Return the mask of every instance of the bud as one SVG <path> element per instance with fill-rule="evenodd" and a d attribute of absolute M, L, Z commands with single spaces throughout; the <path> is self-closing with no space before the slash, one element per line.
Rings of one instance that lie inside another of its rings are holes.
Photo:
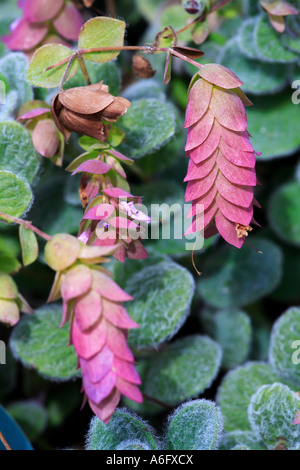
<path fill-rule="evenodd" d="M 242 82 L 229 70 L 223 66 L 212 64 L 207 64 L 201 68 L 192 80 L 189 93 L 185 124 L 188 129 L 187 134 L 187 143 L 185 148 L 187 155 L 190 159 L 186 178 L 187 184 L 185 202 L 192 201 L 192 206 L 187 217 L 194 217 L 187 234 L 204 229 L 204 237 L 208 238 L 218 233 L 229 243 L 239 248 L 243 245 L 246 237 L 251 229 L 250 222 L 255 222 L 253 218 L 253 206 L 256 202 L 253 195 L 253 188 L 257 183 L 255 169 L 255 153 L 249 139 L 249 134 L 247 130 L 247 119 L 244 105 L 252 104 L 240 89 Z"/>
<path fill-rule="evenodd" d="M 72 131 L 95 138 L 103 142 L 106 138 L 104 125 L 101 119 L 114 122 L 117 118 L 126 113 L 127 109 L 131 105 L 129 101 L 120 97 L 115 97 L 109 94 L 107 86 L 100 83 L 83 87 L 78 87 L 63 91 L 58 93 L 53 99 L 51 107 L 52 116 L 58 128 L 64 136 L 67 141 Z"/>
<path fill-rule="evenodd" d="M 199 14 L 202 12 L 203 8 L 202 2 L 200 1 L 192 0 L 188 0 L 183 2 L 183 6 L 186 12 L 190 14 Z"/>
<path fill-rule="evenodd" d="M 19 295 L 18 289 L 14 281 L 7 273 L 0 272 L 0 321 L 9 325 L 13 326 L 19 321 L 20 317 L 20 310 L 26 313 L 33 313 L 30 307 L 20 294 Z"/>

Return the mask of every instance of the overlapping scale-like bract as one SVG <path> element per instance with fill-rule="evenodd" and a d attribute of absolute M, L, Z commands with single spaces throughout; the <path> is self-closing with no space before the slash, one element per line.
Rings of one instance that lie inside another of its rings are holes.
<path fill-rule="evenodd" d="M 204 237 L 208 238 L 218 233 L 229 243 L 239 248 L 242 246 L 248 233 L 251 229 L 250 224 L 253 219 L 253 203 L 255 202 L 253 190 L 257 183 L 255 168 L 256 156 L 249 139 L 245 106 L 251 104 L 240 88 L 242 83 L 235 74 L 223 66 L 214 64 L 208 64 L 203 66 L 193 78 L 190 86 L 185 124 L 187 131 L 186 155 L 190 159 L 185 180 L 187 185 L 185 198 L 186 202 L 193 202 L 187 217 L 192 217 L 192 223 L 186 234 L 193 233 L 204 229 Z"/>

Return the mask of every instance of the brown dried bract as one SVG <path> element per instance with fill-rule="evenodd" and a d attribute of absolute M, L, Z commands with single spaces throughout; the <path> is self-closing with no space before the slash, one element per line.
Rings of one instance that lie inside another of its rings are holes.
<path fill-rule="evenodd" d="M 83 87 L 77 87 L 59 92 L 52 100 L 51 111 L 54 120 L 57 127 L 64 136 L 67 141 L 72 131 L 95 138 L 103 142 L 106 138 L 105 127 L 101 119 L 114 122 L 127 111 L 131 104 L 129 101 L 121 97 L 115 97 L 109 93 L 107 86 L 101 82 L 99 83 Z"/>
<path fill-rule="evenodd" d="M 140 78 L 145 78 L 143 79 L 151 78 L 155 75 L 156 71 L 152 68 L 151 64 L 146 58 L 139 54 L 135 54 L 133 57 L 133 70 L 134 74 Z"/>
<path fill-rule="evenodd" d="M 243 236 L 248 236 L 248 232 L 252 231 L 252 227 L 250 226 L 244 226 L 240 224 L 235 224 L 235 228 L 237 233 L 237 237 L 240 238 L 245 237 Z"/>

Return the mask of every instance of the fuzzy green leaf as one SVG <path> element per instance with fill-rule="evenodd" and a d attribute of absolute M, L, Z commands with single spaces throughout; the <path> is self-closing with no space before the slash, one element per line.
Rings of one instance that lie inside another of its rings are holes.
<path fill-rule="evenodd" d="M 30 205 L 32 201 L 33 197 L 31 190 L 27 182 L 20 178 L 15 174 L 9 171 L 4 171 L 0 170 L 0 212 L 16 217 L 20 217 L 27 210 Z"/>
<path fill-rule="evenodd" d="M 46 426 L 47 422 L 47 413 L 45 409 L 39 402 L 33 401 L 27 400 L 29 401 L 22 401 L 16 402 L 8 406 L 7 410 L 10 414 L 16 421 L 31 441 L 34 441 L 44 430 Z"/>
<path fill-rule="evenodd" d="M 0 59 L 0 70 L 9 83 L 10 93 L 14 92 L 16 95 L 16 100 L 15 105 L 13 109 L 16 112 L 18 108 L 28 101 L 33 100 L 33 93 L 32 88 L 26 79 L 27 72 L 28 68 L 28 61 L 25 55 L 21 53 L 13 53 L 9 54 Z"/>
<path fill-rule="evenodd" d="M 255 433 L 251 431 L 246 431 L 236 430 L 227 433 L 223 435 L 220 445 L 220 450 L 230 450 L 237 446 L 247 446 L 251 450 L 267 450 L 263 442 L 259 441 Z"/>
<path fill-rule="evenodd" d="M 22 252 L 23 266 L 27 266 L 33 263 L 37 259 L 39 251 L 38 248 L 38 243 L 35 234 L 30 229 L 26 229 L 24 225 L 20 225 L 19 229 L 19 233 L 20 241 Z"/>

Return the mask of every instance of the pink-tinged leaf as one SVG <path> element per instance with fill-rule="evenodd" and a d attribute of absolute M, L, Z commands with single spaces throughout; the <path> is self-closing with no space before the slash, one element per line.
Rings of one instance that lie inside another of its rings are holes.
<path fill-rule="evenodd" d="M 135 161 L 127 157 L 118 151 L 114 149 L 110 149 L 109 148 L 108 153 L 112 155 L 118 159 L 122 161 L 127 162 L 129 164 L 133 164 L 134 162 Z"/>
<path fill-rule="evenodd" d="M 47 113 L 51 113 L 50 109 L 49 108 L 45 108 L 41 107 L 40 108 L 36 108 L 29 111 L 18 117 L 17 121 L 33 119 Z"/>
<path fill-rule="evenodd" d="M 204 238 L 207 239 L 218 234 L 218 230 L 217 229 L 214 221 L 212 221 L 212 223 L 208 225 L 205 229 L 204 234 Z"/>
<path fill-rule="evenodd" d="M 220 171 L 216 179 L 216 186 L 222 197 L 236 205 L 243 207 L 249 207 L 252 202 L 253 198 L 253 186 L 244 186 L 236 185 L 228 181 Z"/>
<path fill-rule="evenodd" d="M 184 182 L 203 178 L 207 176 L 211 171 L 216 161 L 216 155 L 217 157 L 218 150 L 216 150 L 209 158 L 197 164 L 191 159 L 190 158 L 187 173 L 187 175 L 184 180 Z"/>
<path fill-rule="evenodd" d="M 106 319 L 107 320 L 114 325 L 122 329 L 132 329 L 140 326 L 130 318 L 124 306 L 120 303 L 107 301 L 108 300 L 103 299 L 103 314 Z"/>
<path fill-rule="evenodd" d="M 124 190 L 120 188 L 107 188 L 109 189 L 102 190 L 102 192 L 110 197 L 117 198 L 133 198 L 134 196 Z"/>
<path fill-rule="evenodd" d="M 210 108 L 218 122 L 225 127 L 231 130 L 238 131 L 247 131 L 247 118 L 245 109 L 243 104 L 239 97 L 235 93 L 230 90 L 223 90 L 213 86 L 212 98 L 210 104 Z"/>
<path fill-rule="evenodd" d="M 34 146 L 38 153 L 47 158 L 51 158 L 58 153 L 60 142 L 59 135 L 56 127 L 52 119 L 43 119 L 38 122 L 35 127 L 32 134 L 32 141 Z"/>
<path fill-rule="evenodd" d="M 101 182 L 102 181 L 98 178 L 93 176 L 86 186 L 86 193 L 87 197 L 89 200 L 94 198 L 98 195 Z"/>
<path fill-rule="evenodd" d="M 102 317 L 97 325 L 92 328 L 89 332 L 83 332 L 79 327 L 78 323 L 74 320 L 72 327 L 72 343 L 74 346 L 78 355 L 85 359 L 90 359 L 102 349 L 106 342 L 107 332 L 107 323 Z"/>
<path fill-rule="evenodd" d="M 111 226 L 120 229 L 128 229 L 137 230 L 138 224 L 135 223 L 135 222 L 128 219 L 124 217 L 116 217 L 109 219 L 108 222 Z"/>
<path fill-rule="evenodd" d="M 226 144 L 226 143 L 222 138 L 219 146 L 222 153 L 226 158 L 228 160 L 235 165 L 251 168 L 254 168 L 256 163 L 256 158 L 254 152 L 247 152 L 239 150 L 234 149 Z"/>
<path fill-rule="evenodd" d="M 104 219 L 112 215 L 115 211 L 115 209 L 113 205 L 107 203 L 103 203 L 95 206 L 88 210 L 88 212 L 84 215 L 83 219 L 100 220 Z"/>
<path fill-rule="evenodd" d="M 140 240 L 133 240 L 127 247 L 127 257 L 130 259 L 144 259 L 148 258 L 148 253 L 144 246 L 143 245 Z"/>
<path fill-rule="evenodd" d="M 111 279 L 105 274 L 99 271 L 93 270 L 93 287 L 100 295 L 109 300 L 119 302 L 128 301 L 133 299 L 130 295 L 125 292 Z"/>
<path fill-rule="evenodd" d="M 227 144 L 228 145 L 233 148 L 236 149 L 244 151 L 253 152 L 253 148 L 251 143 L 249 139 L 249 135 L 247 131 L 243 131 L 239 132 L 227 129 L 228 128 L 221 126 L 215 119 L 215 125 L 220 127 L 220 134 L 221 136 Z"/>
<path fill-rule="evenodd" d="M 229 181 L 235 184 L 241 185 L 252 186 L 256 186 L 256 173 L 254 168 L 249 168 L 237 166 L 233 164 L 223 156 L 223 154 L 219 151 L 217 158 L 217 165 L 219 166 L 220 170 Z"/>
<path fill-rule="evenodd" d="M 205 178 L 197 180 L 189 181 L 187 185 L 185 196 L 185 202 L 188 202 L 192 200 L 197 199 L 202 196 L 210 190 L 214 183 L 217 176 L 217 174 L 219 170 L 217 165 L 215 165 L 212 171 Z"/>
<path fill-rule="evenodd" d="M 260 3 L 263 8 L 269 13 L 273 15 L 278 16 L 297 15 L 299 11 L 295 8 L 289 3 L 284 1 L 276 0 L 271 2 L 269 1 L 263 1 L 261 0 Z"/>
<path fill-rule="evenodd" d="M 55 17 L 59 12 L 63 5 L 64 0 L 50 0 L 52 1 L 46 0 L 26 0 L 24 7 L 24 18 L 28 21 L 32 23 L 41 23 L 49 20 Z"/>
<path fill-rule="evenodd" d="M 71 4 L 67 4 L 61 13 L 57 17 L 53 22 L 53 24 L 58 33 L 64 38 L 68 40 L 74 41 L 78 40 L 79 33 L 81 28 L 83 24 L 83 19 L 79 11 Z"/>
<path fill-rule="evenodd" d="M 199 163 L 203 161 L 213 154 L 217 148 L 219 144 L 220 138 L 220 126 L 218 125 L 214 125 L 210 133 L 205 141 L 199 146 L 189 151 L 187 155 L 196 163 Z M 215 123 L 216 124 L 216 120 Z"/>
<path fill-rule="evenodd" d="M 132 362 L 124 361 L 118 358 L 119 357 L 114 357 L 113 365 L 113 369 L 117 374 L 117 375 L 125 380 L 134 384 L 141 385 L 142 382 L 140 377 L 133 363 Z"/>
<path fill-rule="evenodd" d="M 276 16 L 269 13 L 268 12 L 268 16 L 272 26 L 277 32 L 282 33 L 285 31 L 286 27 L 285 20 L 283 16 Z"/>
<path fill-rule="evenodd" d="M 83 386 L 86 394 L 94 403 L 98 404 L 110 394 L 116 384 L 117 377 L 116 372 L 110 371 L 97 383 L 92 383 L 88 380 L 87 376 L 83 375 Z"/>
<path fill-rule="evenodd" d="M 239 79 L 232 71 L 225 67 L 221 65 L 215 64 L 206 64 L 202 67 L 201 67 L 198 73 L 200 76 L 209 82 L 222 88 L 229 89 L 240 87 L 243 83 Z"/>
<path fill-rule="evenodd" d="M 80 329 L 84 332 L 94 325 L 99 321 L 102 309 L 101 297 L 94 291 L 92 290 L 83 296 L 76 299 L 75 304 L 75 317 Z"/>
<path fill-rule="evenodd" d="M 134 401 L 138 403 L 142 403 L 143 402 L 143 398 L 142 394 L 137 386 L 119 377 L 117 378 L 116 387 L 120 390 L 121 394 Z"/>
<path fill-rule="evenodd" d="M 120 262 L 124 263 L 126 259 L 126 250 L 124 246 L 125 245 L 119 245 L 118 249 L 114 252 L 113 257 Z"/>
<path fill-rule="evenodd" d="M 216 212 L 218 208 L 216 203 L 217 202 L 213 201 L 209 208 L 203 212 L 201 213 L 202 212 L 197 213 L 194 217 L 191 225 L 187 231 L 186 230 L 185 235 L 189 235 L 189 234 L 197 232 L 204 229 L 207 225 L 208 226 L 214 217 Z"/>
<path fill-rule="evenodd" d="M 62 328 L 69 320 L 70 322 L 72 311 L 73 313 L 73 302 L 71 301 L 69 302 L 63 301 L 62 315 L 62 319 L 59 327 Z"/>
<path fill-rule="evenodd" d="M 93 160 L 93 159 L 84 162 L 76 168 L 76 170 L 71 174 L 74 175 L 79 172 L 85 172 L 98 175 L 107 173 L 110 169 L 110 166 L 103 162 L 98 160 Z"/>
<path fill-rule="evenodd" d="M 204 115 L 201 120 L 200 120 L 192 126 L 188 128 L 187 135 L 187 142 L 185 148 L 186 152 L 197 147 L 203 143 L 207 138 L 213 126 L 214 122 L 214 116 L 212 112 L 208 109 Z"/>
<path fill-rule="evenodd" d="M 200 78 L 195 83 L 192 87 L 188 97 L 188 102 L 186 112 L 186 117 L 184 127 L 189 127 L 194 124 L 201 119 L 206 112 L 208 108 L 211 98 L 213 88 L 212 84 Z"/>
<path fill-rule="evenodd" d="M 193 201 L 192 205 L 187 215 L 187 218 L 189 218 L 204 211 L 208 209 L 208 208 L 211 204 L 216 196 L 217 190 L 215 186 L 213 186 L 206 194 L 199 198 Z"/>
<path fill-rule="evenodd" d="M 27 51 L 34 48 L 36 46 L 43 40 L 47 33 L 49 28 L 47 24 L 34 24 L 30 23 L 24 19 L 22 19 L 11 33 L 11 34 L 6 36 L 2 36 L 1 40 L 6 44 L 8 48 L 12 50 Z"/>
<path fill-rule="evenodd" d="M 114 326 L 109 322 L 107 322 L 107 340 L 106 338 L 107 345 L 115 355 L 121 359 L 126 361 L 133 362 L 134 361 L 134 357 L 132 353 L 127 344 L 125 333 L 120 329 Z"/>
<path fill-rule="evenodd" d="M 92 115 L 97 113 L 101 111 L 114 101 L 114 97 L 108 93 L 107 93 L 102 90 L 95 90 L 88 87 L 75 87 L 67 90 L 62 91 L 59 95 L 59 102 L 65 107 L 75 113 L 87 115 Z M 99 121 L 100 123 L 100 116 Z"/>
<path fill-rule="evenodd" d="M 112 253 L 113 253 L 114 249 L 113 247 L 105 246 L 83 246 L 79 254 L 78 258 L 81 260 L 90 260 L 101 257 L 106 256 Z"/>
<path fill-rule="evenodd" d="M 172 57 L 170 52 L 168 52 L 166 57 L 166 61 L 165 66 L 163 78 L 163 84 L 166 85 L 170 82 L 171 78 L 172 68 Z"/>
<path fill-rule="evenodd" d="M 245 107 L 246 106 L 253 106 L 253 104 L 250 100 L 240 88 L 234 88 L 236 89 L 232 89 L 232 90 L 241 100 Z"/>
<path fill-rule="evenodd" d="M 296 414 L 292 424 L 295 425 L 300 424 L 300 412 L 299 410 Z"/>
<path fill-rule="evenodd" d="M 260 203 L 255 199 L 257 198 L 253 198 L 253 205 L 259 208 L 261 208 L 261 207 Z"/>
<path fill-rule="evenodd" d="M 253 215 L 253 208 L 252 204 L 247 208 L 235 205 L 229 202 L 225 199 L 219 194 L 218 194 L 216 199 L 217 205 L 219 209 L 224 216 L 231 221 L 245 226 L 249 225 L 252 219 Z"/>
<path fill-rule="evenodd" d="M 47 303 L 53 302 L 57 300 L 61 297 L 61 286 L 63 281 L 64 275 L 60 272 L 56 272 L 55 276 L 51 289 L 49 296 L 47 300 Z"/>
<path fill-rule="evenodd" d="M 100 352 L 90 359 L 86 360 L 82 358 L 79 359 L 79 363 L 82 370 L 82 375 L 87 377 L 90 383 L 94 383 L 99 382 L 110 370 L 113 364 L 114 356 L 110 349 L 105 345 Z"/>
<path fill-rule="evenodd" d="M 92 285 L 92 275 L 90 269 L 86 266 L 82 265 L 78 265 L 71 269 L 67 272 L 62 284 L 61 291 L 62 297 L 64 301 L 69 301 L 69 300 L 80 296 L 88 292 Z"/>
<path fill-rule="evenodd" d="M 219 210 L 216 214 L 215 219 L 216 226 L 220 234 L 224 239 L 226 241 L 230 244 L 238 248 L 241 248 L 244 242 L 244 237 L 240 238 L 237 237 L 237 232 L 235 227 L 235 223 L 229 221 L 226 217 L 225 218 Z"/>
<path fill-rule="evenodd" d="M 120 400 L 121 395 L 118 389 L 116 388 L 115 387 L 108 397 L 101 401 L 98 405 L 89 400 L 89 404 L 92 410 L 98 418 L 100 418 L 104 423 L 108 423 L 118 404 Z"/>

